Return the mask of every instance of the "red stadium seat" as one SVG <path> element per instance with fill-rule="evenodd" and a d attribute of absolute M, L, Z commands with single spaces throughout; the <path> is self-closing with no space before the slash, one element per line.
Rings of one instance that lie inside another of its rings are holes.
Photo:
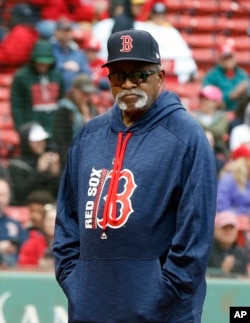
<path fill-rule="evenodd" d="M 8 87 L 0 87 L 0 102 L 3 101 L 8 101 L 10 98 L 10 88 Z"/>
<path fill-rule="evenodd" d="M 0 87 L 10 87 L 12 82 L 13 76 L 13 74 L 10 74 L 0 73 Z"/>
<path fill-rule="evenodd" d="M 186 11 L 195 16 L 195 15 L 199 15 L 217 14 L 219 8 L 218 1 L 214 0 L 205 1 L 203 0 L 185 0 L 184 2 L 183 0 L 183 5 Z"/>
<path fill-rule="evenodd" d="M 197 48 L 210 48 L 216 45 L 216 39 L 214 35 L 209 33 L 205 34 L 195 33 L 194 32 L 192 33 L 182 32 L 181 34 L 185 41 L 186 41 L 190 48 L 196 47 Z"/>

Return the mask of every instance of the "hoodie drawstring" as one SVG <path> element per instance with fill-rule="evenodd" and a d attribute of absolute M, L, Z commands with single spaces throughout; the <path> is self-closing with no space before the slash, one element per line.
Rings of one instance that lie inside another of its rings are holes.
<path fill-rule="evenodd" d="M 110 184 L 108 190 L 107 196 L 104 208 L 103 221 L 103 228 L 104 232 L 106 230 L 108 217 L 111 215 L 111 218 L 113 222 L 115 222 L 117 218 L 116 203 L 118 186 L 119 182 L 120 174 L 124 158 L 126 147 L 128 142 L 132 135 L 132 133 L 128 133 L 124 139 L 124 142 L 123 139 L 123 133 L 119 133 L 118 136 L 115 158 L 114 164 L 111 176 Z"/>

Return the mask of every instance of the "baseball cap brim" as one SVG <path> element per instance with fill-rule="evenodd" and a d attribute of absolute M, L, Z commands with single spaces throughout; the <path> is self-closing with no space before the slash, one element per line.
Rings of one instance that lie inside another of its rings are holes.
<path fill-rule="evenodd" d="M 124 58 L 126 57 L 122 58 L 118 58 L 110 61 L 102 65 L 101 67 L 107 67 L 111 64 L 115 62 L 124 61 L 139 61 L 151 63 L 159 64 L 159 61 L 157 60 L 149 60 L 141 58 L 128 57 Z"/>

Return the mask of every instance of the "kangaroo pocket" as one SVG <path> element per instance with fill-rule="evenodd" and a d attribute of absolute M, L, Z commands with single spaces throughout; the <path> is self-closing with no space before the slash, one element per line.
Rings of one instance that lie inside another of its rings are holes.
<path fill-rule="evenodd" d="M 167 321 L 172 309 L 166 306 L 166 287 L 163 282 L 160 264 L 158 259 L 141 261 L 141 260 L 95 260 L 79 260 L 79 262 L 70 275 L 65 280 L 62 286 L 68 298 L 69 304 L 69 318 L 70 322 L 123 323 L 140 323 L 144 322 L 157 323 L 162 323 Z"/>

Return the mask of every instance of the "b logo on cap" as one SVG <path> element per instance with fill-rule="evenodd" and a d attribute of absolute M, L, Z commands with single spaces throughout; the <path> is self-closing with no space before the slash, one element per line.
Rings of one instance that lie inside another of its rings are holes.
<path fill-rule="evenodd" d="M 132 50 L 133 46 L 132 44 L 133 40 L 131 37 L 132 36 L 126 35 L 122 36 L 121 35 L 122 43 L 122 49 L 120 49 L 120 52 L 130 52 Z"/>

